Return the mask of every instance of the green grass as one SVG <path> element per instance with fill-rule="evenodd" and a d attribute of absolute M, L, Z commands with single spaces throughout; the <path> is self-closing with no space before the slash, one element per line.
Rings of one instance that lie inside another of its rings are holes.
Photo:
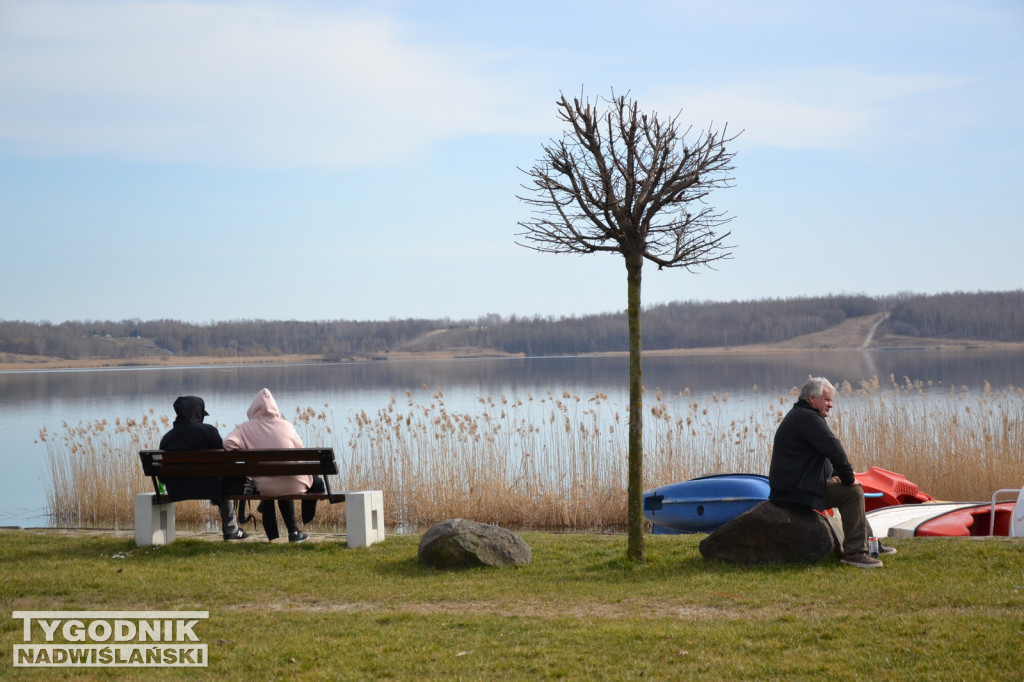
<path fill-rule="evenodd" d="M 898 553 L 882 570 L 862 571 L 827 561 L 817 565 L 745 567 L 704 561 L 697 548 L 702 536 L 648 537 L 648 562 L 636 566 L 624 559 L 624 535 L 522 533 L 534 552 L 530 566 L 441 572 L 420 564 L 416 558 L 419 536 L 390 536 L 383 545 L 351 550 L 335 540 L 298 545 L 180 540 L 167 547 L 136 548 L 130 538 L 44 531 L 0 531 L 0 604 L 8 616 L 0 622 L 0 670 L 6 678 L 52 678 L 56 670 L 12 668 L 12 646 L 22 641 L 21 623 L 9 617 L 15 610 L 209 610 L 210 616 L 195 631 L 209 647 L 209 674 L 232 679 L 636 679 L 825 679 L 832 678 L 1020 680 L 1024 643 L 1024 544 L 1010 537 L 979 540 L 923 538 L 897 540 Z M 138 676 L 138 669 L 66 669 L 72 677 Z M 146 677 L 178 678 L 183 671 L 147 668 Z"/>

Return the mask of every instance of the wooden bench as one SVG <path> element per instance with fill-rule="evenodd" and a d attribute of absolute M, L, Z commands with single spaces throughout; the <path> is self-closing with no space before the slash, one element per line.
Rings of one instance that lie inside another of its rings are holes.
<path fill-rule="evenodd" d="M 240 483 L 234 488 L 226 486 L 219 499 L 258 501 L 276 499 L 305 500 L 322 500 L 334 504 L 344 502 L 346 506 L 346 523 L 347 543 L 349 547 L 367 546 L 384 539 L 382 491 L 332 492 L 329 477 L 339 473 L 332 448 L 294 448 L 289 449 L 236 450 L 201 450 L 179 451 L 143 450 L 139 452 L 144 474 L 153 482 L 154 493 L 139 493 L 135 498 L 135 525 L 136 545 L 165 544 L 174 541 L 174 502 L 186 499 L 209 499 L 209 497 L 176 497 L 173 501 L 161 488 L 161 478 L 210 478 L 229 479 Z M 245 477 L 262 476 L 289 476 L 306 474 L 322 477 L 326 489 L 322 492 L 269 497 L 256 493 L 248 494 L 242 490 L 241 482 Z"/>

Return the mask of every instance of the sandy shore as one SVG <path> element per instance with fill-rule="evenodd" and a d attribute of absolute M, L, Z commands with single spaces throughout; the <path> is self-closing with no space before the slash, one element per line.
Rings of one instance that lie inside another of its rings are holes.
<path fill-rule="evenodd" d="M 231 357 L 209 356 L 157 356 L 128 359 L 90 358 L 72 360 L 43 356 L 24 356 L 9 354 L 0 354 L 0 371 L 126 368 L 147 368 L 170 367 L 273 365 L 290 364 L 316 364 L 330 362 L 366 362 L 451 359 L 523 357 L 494 350 L 464 349 L 442 352 L 398 352 L 339 360 L 326 360 L 321 355 L 278 355 Z"/>

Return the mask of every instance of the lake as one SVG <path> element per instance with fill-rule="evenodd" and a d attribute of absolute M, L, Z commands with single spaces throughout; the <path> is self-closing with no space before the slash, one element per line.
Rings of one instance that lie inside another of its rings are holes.
<path fill-rule="evenodd" d="M 173 368 L 139 368 L 0 372 L 0 463 L 5 474 L 0 479 L 0 526 L 48 526 L 45 504 L 47 460 L 44 447 L 37 442 L 40 429 L 62 432 L 62 424 L 133 418 L 149 414 L 174 416 L 171 404 L 178 395 L 200 395 L 206 400 L 210 423 L 216 423 L 223 434 L 245 419 L 245 412 L 257 390 L 266 387 L 274 393 L 285 416 L 292 416 L 297 408 L 329 406 L 339 428 L 358 410 L 373 414 L 395 398 L 404 402 L 407 390 L 417 402 L 426 404 L 439 389 L 450 412 L 473 412 L 478 397 L 528 398 L 566 391 L 587 399 L 598 391 L 608 395 L 607 404 L 624 412 L 628 401 L 628 358 L 618 356 L 449 360 Z M 795 352 L 772 354 L 719 354 L 645 357 L 644 384 L 650 390 L 660 389 L 668 397 L 690 391 L 690 399 L 729 394 L 731 410 L 753 411 L 803 382 L 810 375 L 824 375 L 837 384 L 846 380 L 855 385 L 876 375 L 885 386 L 890 375 L 932 383 L 926 392 L 940 398 L 952 387 L 981 390 L 987 380 L 995 388 L 1024 385 L 1024 351 L 946 350 L 890 350 Z"/>

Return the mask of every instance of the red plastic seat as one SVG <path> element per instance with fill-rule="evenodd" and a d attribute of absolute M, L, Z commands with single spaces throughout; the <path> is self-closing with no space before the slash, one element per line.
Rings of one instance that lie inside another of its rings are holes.
<path fill-rule="evenodd" d="M 935 501 L 934 497 L 920 491 L 919 487 L 901 474 L 873 466 L 864 472 L 855 474 L 857 479 L 862 485 L 865 493 L 882 493 L 879 497 L 866 498 L 865 503 L 866 512 L 884 507 Z"/>

